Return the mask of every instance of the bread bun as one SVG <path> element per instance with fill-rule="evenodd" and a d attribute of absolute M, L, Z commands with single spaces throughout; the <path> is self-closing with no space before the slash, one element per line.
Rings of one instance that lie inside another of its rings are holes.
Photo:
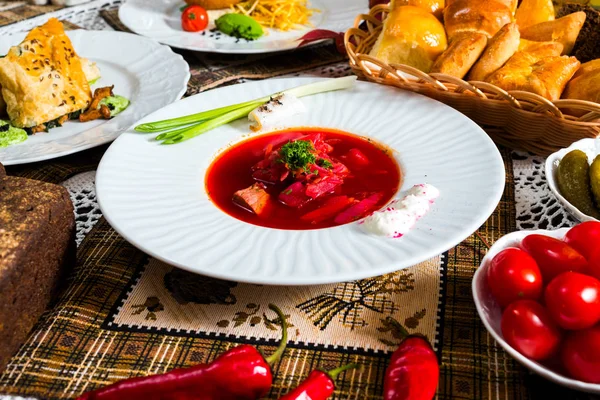
<path fill-rule="evenodd" d="M 444 20 L 448 38 L 451 40 L 456 35 L 462 32 L 476 32 L 484 34 L 489 38 L 493 37 L 505 24 L 512 22 L 513 17 L 510 9 L 504 3 L 494 0 L 454 0 L 444 11 Z"/>
<path fill-rule="evenodd" d="M 535 41 L 555 41 L 560 42 L 563 46 L 563 54 L 567 55 L 571 53 L 573 47 L 586 18 L 585 12 L 576 12 L 552 21 L 543 22 L 521 29 L 521 37 L 528 40 Z"/>
<path fill-rule="evenodd" d="M 489 42 L 487 47 L 477 62 L 473 67 L 469 73 L 468 80 L 483 81 L 490 75 L 504 65 L 518 50 L 520 42 L 520 36 L 518 27 L 516 23 L 509 23 L 502 28 Z"/>
<path fill-rule="evenodd" d="M 537 94 L 550 100 L 554 101 L 559 99 L 565 87 L 581 64 L 575 57 L 559 56 L 541 57 L 541 55 L 524 52 L 517 52 L 504 66 L 494 73 L 488 78 L 488 82 L 508 91 L 513 90 L 519 90 L 526 91 Z"/>
<path fill-rule="evenodd" d="M 523 39 L 521 37 L 518 50 L 520 51 L 537 54 L 544 54 L 544 56 L 557 56 L 562 54 L 564 47 L 561 43 L 557 42 L 537 42 Z"/>
<path fill-rule="evenodd" d="M 401 6 L 409 5 L 423 8 L 428 11 L 435 15 L 439 19 L 441 19 L 445 5 L 445 0 L 391 0 L 391 9 Z"/>
<path fill-rule="evenodd" d="M 384 22 L 383 29 L 369 55 L 389 64 L 406 64 L 414 67 L 424 72 L 428 72 L 435 60 L 447 47 L 446 33 L 440 21 L 423 8 L 412 6 L 399 6 L 390 12 Z"/>
<path fill-rule="evenodd" d="M 589 73 L 593 71 L 600 70 L 600 58 L 582 64 L 573 77 L 573 79 L 576 78 L 581 75 Z"/>
<path fill-rule="evenodd" d="M 568 83 L 563 94 L 562 98 L 567 99 L 573 99 L 589 101 L 597 103 L 600 103 L 600 69 L 595 69 L 586 73 L 580 74 Z M 580 110 L 569 110 L 573 115 L 580 116 L 587 112 Z"/>
<path fill-rule="evenodd" d="M 243 0 L 184 0 L 189 5 L 198 5 L 208 10 L 212 10 L 228 8 L 233 5 L 240 3 Z"/>
<path fill-rule="evenodd" d="M 442 53 L 437 59 L 432 67 L 430 72 L 435 73 L 441 73 L 459 78 L 463 78 L 475 63 L 485 48 L 487 43 L 487 36 L 483 34 L 475 32 L 466 32 L 454 38 L 447 50 Z"/>
<path fill-rule="evenodd" d="M 522 1 L 517 10 L 515 15 L 517 23 L 520 29 L 523 29 L 536 24 L 553 20 L 555 19 L 555 13 L 552 0 L 522 0 Z"/>

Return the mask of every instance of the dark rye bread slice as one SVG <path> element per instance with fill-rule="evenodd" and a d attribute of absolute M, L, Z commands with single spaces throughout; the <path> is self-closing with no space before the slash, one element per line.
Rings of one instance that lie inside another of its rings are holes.
<path fill-rule="evenodd" d="M 600 11 L 586 5 L 574 3 L 566 3 L 560 6 L 557 6 L 556 19 L 575 12 L 582 11 L 586 13 L 586 20 L 578 36 L 573 49 L 570 55 L 576 57 L 582 64 L 595 59 L 600 58 Z"/>
<path fill-rule="evenodd" d="M 19 348 L 38 319 L 55 295 L 67 267 L 73 263 L 75 254 L 73 205 L 65 188 L 53 184 L 22 178 L 6 176 L 3 168 L 0 163 L 0 365 L 0 373 L 10 358 Z"/>

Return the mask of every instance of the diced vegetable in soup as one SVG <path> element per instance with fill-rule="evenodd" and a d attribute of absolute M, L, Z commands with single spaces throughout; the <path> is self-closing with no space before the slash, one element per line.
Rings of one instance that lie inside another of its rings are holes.
<path fill-rule="evenodd" d="M 282 131 L 255 137 L 235 145 L 218 156 L 208 170 L 206 177 L 206 187 L 212 201 L 227 214 L 248 223 L 271 228 L 300 230 L 324 228 L 349 223 L 365 217 L 388 203 L 397 192 L 401 181 L 400 169 L 389 150 L 365 138 L 334 130 L 308 128 Z"/>

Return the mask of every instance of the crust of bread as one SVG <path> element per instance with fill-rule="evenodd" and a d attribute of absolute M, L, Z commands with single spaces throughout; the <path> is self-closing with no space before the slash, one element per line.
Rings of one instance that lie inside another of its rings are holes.
<path fill-rule="evenodd" d="M 483 81 L 490 75 L 504 65 L 518 50 L 520 39 L 519 29 L 516 23 L 509 23 L 502 28 L 489 42 L 485 50 L 468 75 L 468 80 Z"/>
<path fill-rule="evenodd" d="M 554 41 L 559 42 L 564 46 L 562 55 L 566 55 L 570 54 L 574 46 L 580 31 L 586 19 L 586 14 L 580 11 L 565 16 L 556 20 L 544 22 L 521 29 L 521 37 L 528 40 L 535 41 Z"/>
<path fill-rule="evenodd" d="M 451 43 L 447 50 L 442 53 L 437 59 L 431 69 L 431 73 L 441 73 L 460 78 L 462 79 L 470 70 L 486 47 L 487 41 L 487 36 L 481 33 L 471 32 L 457 36 Z"/>
<path fill-rule="evenodd" d="M 74 49 L 60 22 L 53 17 L 45 24 L 33 29 L 19 45 L 11 47 L 6 57 L 0 59 L 0 83 L 2 87 L 2 96 L 7 105 L 7 112 L 12 124 L 17 127 L 33 127 L 48 122 L 66 114 L 86 108 L 91 100 L 91 91 L 85 75 L 82 69 L 81 62 Z"/>
<path fill-rule="evenodd" d="M 598 59 L 592 60 L 583 64 L 582 64 L 573 77 L 573 79 L 574 79 L 584 74 L 585 74 L 589 73 L 593 71 L 600 70 L 600 58 Z M 600 87 L 597 88 L 600 94 Z"/>
<path fill-rule="evenodd" d="M 390 4 L 391 9 L 401 6 L 406 5 L 414 6 L 422 8 L 435 15 L 438 19 L 442 18 L 443 11 L 445 7 L 445 0 L 392 0 Z"/>
<path fill-rule="evenodd" d="M 208 10 L 224 9 L 239 3 L 243 0 L 184 0 L 189 5 L 199 5 Z"/>
<path fill-rule="evenodd" d="M 536 24 L 544 22 L 555 20 L 555 12 L 552 0 L 522 0 L 515 14 L 516 21 L 520 29 L 523 29 Z"/>
<path fill-rule="evenodd" d="M 580 66 L 579 62 L 575 57 L 561 56 L 540 57 L 540 55 L 526 52 L 517 52 L 505 65 L 489 77 L 487 81 L 505 90 L 521 90 L 535 93 L 552 101 L 559 99 L 565 87 Z"/>
<path fill-rule="evenodd" d="M 583 73 L 572 79 L 569 82 L 566 87 L 562 97 L 566 99 L 576 99 L 590 101 L 600 103 L 600 69 L 594 69 L 584 73 Z M 586 112 L 580 112 L 577 114 L 582 114 Z"/>
<path fill-rule="evenodd" d="M 430 13 L 422 8 L 411 6 L 400 6 L 390 12 L 384 22 L 383 29 L 369 55 L 389 64 L 407 64 L 428 73 L 436 58 L 447 48 L 447 41 L 445 31 L 441 22 Z"/>
<path fill-rule="evenodd" d="M 521 38 L 520 41 L 518 50 L 530 53 L 543 54 L 549 56 L 557 56 L 562 54 L 564 47 L 560 42 L 537 42 L 528 40 Z"/>
<path fill-rule="evenodd" d="M 484 34 L 489 38 L 493 37 L 502 27 L 513 20 L 513 16 L 511 11 L 508 6 L 499 1 L 493 0 L 454 0 L 444 11 L 444 18 L 447 34 L 450 40 L 462 32 L 476 32 Z"/>

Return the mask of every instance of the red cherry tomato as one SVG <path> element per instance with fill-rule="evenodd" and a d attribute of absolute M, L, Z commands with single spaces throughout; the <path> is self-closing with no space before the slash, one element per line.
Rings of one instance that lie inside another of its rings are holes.
<path fill-rule="evenodd" d="M 206 11 L 203 7 L 196 5 L 192 5 L 184 8 L 181 18 L 182 22 L 182 26 L 185 31 L 194 32 L 202 31 L 207 27 L 209 19 Z"/>
<path fill-rule="evenodd" d="M 507 248 L 496 255 L 492 260 L 487 272 L 487 276 L 488 284 L 492 293 L 502 308 L 506 307 L 511 303 L 520 299 L 526 299 L 537 300 L 541 297 L 543 288 L 542 283 L 542 276 L 539 268 L 535 261 L 529 254 L 522 250 L 517 248 Z"/>
<path fill-rule="evenodd" d="M 587 268 L 587 262 L 583 256 L 564 242 L 548 236 L 533 234 L 525 237 L 521 243 L 521 247 L 531 255 L 537 263 L 541 271 L 545 283 L 549 282 L 555 277 L 563 272 L 572 271 L 581 271 Z"/>
<path fill-rule="evenodd" d="M 600 246 L 600 222 L 592 221 L 588 221 L 580 224 L 570 229 L 567 233 L 564 239 L 565 242 L 576 250 L 588 260 L 596 251 Z"/>
<path fill-rule="evenodd" d="M 561 351 L 561 359 L 566 369 L 573 378 L 590 383 L 600 383 L 600 325 L 588 329 L 569 333 L 563 344 Z"/>
<path fill-rule="evenodd" d="M 532 300 L 518 300 L 507 307 L 502 316 L 501 325 L 502 334 L 509 345 L 527 357 L 534 360 L 542 360 L 551 356 L 558 350 L 562 336 L 562 332 L 554 322 L 545 308 L 538 303 Z"/>
<path fill-rule="evenodd" d="M 585 272 L 589 275 L 595 277 L 595 278 L 600 280 L 600 247 L 597 252 L 593 252 L 588 261 L 588 267 L 586 271 Z"/>
<path fill-rule="evenodd" d="M 589 328 L 600 321 L 600 281 L 590 276 L 575 272 L 565 272 L 554 279 L 546 286 L 544 297 L 546 306 L 550 314 L 556 323 L 563 328 L 572 330 Z"/>

